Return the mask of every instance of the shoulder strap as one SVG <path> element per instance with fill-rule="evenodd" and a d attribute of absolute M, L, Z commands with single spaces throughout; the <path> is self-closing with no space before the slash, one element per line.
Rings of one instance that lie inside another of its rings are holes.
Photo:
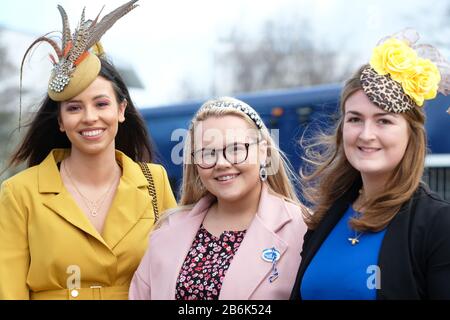
<path fill-rule="evenodd" d="M 149 184 L 147 188 L 149 194 L 152 198 L 152 203 L 154 214 L 155 219 L 155 223 L 158 221 L 159 217 L 159 212 L 158 208 L 157 203 L 156 191 L 152 175 L 149 169 L 147 164 L 142 162 L 138 162 L 138 163 L 141 168 L 141 169 Z"/>

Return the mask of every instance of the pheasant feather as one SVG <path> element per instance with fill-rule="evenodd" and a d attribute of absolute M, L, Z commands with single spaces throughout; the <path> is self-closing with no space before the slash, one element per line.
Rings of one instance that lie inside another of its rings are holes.
<path fill-rule="evenodd" d="M 59 4 L 57 7 L 61 15 L 63 28 L 62 33 L 62 50 L 65 50 L 67 45 L 68 45 L 69 41 L 71 41 L 71 34 L 69 22 L 67 14 L 63 7 Z M 61 56 L 58 57 L 61 58 Z"/>
<path fill-rule="evenodd" d="M 58 58 L 58 62 L 53 55 L 49 55 L 53 64 L 53 68 L 48 89 L 49 96 L 56 101 L 63 101 L 54 99 L 62 98 L 60 96 L 54 97 L 65 90 L 71 79 L 76 68 L 87 58 L 91 57 L 88 51 L 91 47 L 96 46 L 105 32 L 113 26 L 116 21 L 138 6 L 135 3 L 139 0 L 132 0 L 117 8 L 102 18 L 99 23 L 99 18 L 103 10 L 99 12 L 95 20 L 85 20 L 85 9 L 83 9 L 79 23 L 73 34 L 71 33 L 68 16 L 63 7 L 59 5 L 57 7 L 61 16 L 62 24 L 62 33 L 61 48 L 56 42 L 45 35 L 34 41 L 26 51 L 21 64 L 20 77 L 20 94 L 19 103 L 20 107 L 19 118 L 19 131 L 21 124 L 21 110 L 22 98 L 21 94 L 22 88 L 22 77 L 25 58 L 33 47 L 40 42 L 47 42 L 52 46 Z M 103 54 L 103 50 L 98 46 L 100 54 Z"/>
<path fill-rule="evenodd" d="M 20 75 L 19 96 L 19 130 L 20 132 L 21 122 L 21 118 L 22 96 L 23 69 L 25 60 L 28 54 L 35 45 L 42 42 L 46 42 L 50 44 L 53 48 L 58 57 L 62 55 L 62 51 L 59 47 L 57 43 L 51 39 L 47 37 L 48 34 L 45 35 L 40 37 L 33 42 L 27 49 L 24 55 L 21 64 L 20 71 Z"/>
<path fill-rule="evenodd" d="M 89 55 L 88 50 L 96 44 L 104 33 L 118 20 L 137 6 L 135 3 L 139 0 L 132 0 L 117 8 L 104 17 L 98 22 L 102 9 L 93 21 L 85 19 L 85 8 L 83 8 L 80 21 L 72 36 L 70 32 L 69 24 L 66 12 L 62 6 L 57 6 L 61 15 L 63 27 L 62 36 L 62 44 L 63 46 L 58 55 L 59 59 L 58 63 L 54 64 L 52 75 L 49 85 L 50 92 L 61 93 L 69 83 L 72 77 L 74 71 Z"/>
<path fill-rule="evenodd" d="M 135 4 L 138 0 L 132 0 L 121 6 L 117 8 L 102 18 L 102 20 L 91 27 L 89 38 L 87 42 L 87 46 L 88 48 L 92 47 L 95 43 L 99 41 L 106 31 L 109 29 L 122 17 L 138 6 L 139 5 Z"/>

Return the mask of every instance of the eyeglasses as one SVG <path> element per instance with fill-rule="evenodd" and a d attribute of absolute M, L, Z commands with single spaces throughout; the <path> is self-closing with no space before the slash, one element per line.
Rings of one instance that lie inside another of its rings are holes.
<path fill-rule="evenodd" d="M 239 164 L 243 162 L 247 159 L 248 155 L 248 150 L 250 145 L 258 144 L 260 142 L 258 141 L 251 143 L 240 143 L 236 142 L 228 145 L 224 148 L 220 149 L 205 148 L 192 152 L 193 159 L 195 164 L 204 169 L 209 169 L 215 166 L 218 160 L 218 154 L 222 151 L 223 156 L 229 163 L 234 164 Z"/>

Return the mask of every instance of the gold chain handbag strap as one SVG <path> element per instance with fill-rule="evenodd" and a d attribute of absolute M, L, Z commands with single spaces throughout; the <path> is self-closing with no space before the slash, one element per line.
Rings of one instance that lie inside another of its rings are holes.
<path fill-rule="evenodd" d="M 146 163 L 141 162 L 137 162 L 141 168 L 141 169 L 149 184 L 147 188 L 150 196 L 152 197 L 152 203 L 154 214 L 155 219 L 155 223 L 158 221 L 159 217 L 159 212 L 158 208 L 157 203 L 156 191 L 152 175 Z"/>

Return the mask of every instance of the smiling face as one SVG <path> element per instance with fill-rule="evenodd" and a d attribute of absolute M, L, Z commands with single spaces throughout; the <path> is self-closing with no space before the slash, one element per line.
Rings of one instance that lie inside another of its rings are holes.
<path fill-rule="evenodd" d="M 359 171 L 363 177 L 381 179 L 379 178 L 388 179 L 393 171 L 401 161 L 405 153 L 409 138 L 409 133 L 408 124 L 403 115 L 387 112 L 378 107 L 371 102 L 362 90 L 358 90 L 349 97 L 345 103 L 345 112 L 343 126 L 343 144 L 346 157 L 352 166 Z"/>
<path fill-rule="evenodd" d="M 194 160 L 198 174 L 202 183 L 207 190 L 217 197 L 218 201 L 234 202 L 244 199 L 252 199 L 259 195 L 261 183 L 259 176 L 260 163 L 264 163 L 267 150 L 265 141 L 258 142 L 258 130 L 250 126 L 246 121 L 239 117 L 234 115 L 227 115 L 219 117 L 210 117 L 205 120 L 198 123 L 195 129 L 194 138 L 194 153 L 197 155 Z M 212 167 L 206 169 L 201 167 L 199 154 L 204 154 L 206 157 L 204 167 Z M 223 154 L 223 148 L 226 148 L 226 160 Z M 243 159 L 243 163 L 235 164 L 231 162 L 239 162 Z M 246 148 L 249 152 L 245 160 Z"/>
<path fill-rule="evenodd" d="M 111 82 L 99 76 L 89 87 L 77 96 L 70 100 L 61 103 L 59 121 L 61 131 L 65 132 L 72 145 L 72 150 L 85 154 L 92 155 L 115 150 L 115 139 L 118 129 L 118 123 L 125 120 L 124 116 L 126 105 L 126 100 L 119 104 L 112 86 Z"/>

